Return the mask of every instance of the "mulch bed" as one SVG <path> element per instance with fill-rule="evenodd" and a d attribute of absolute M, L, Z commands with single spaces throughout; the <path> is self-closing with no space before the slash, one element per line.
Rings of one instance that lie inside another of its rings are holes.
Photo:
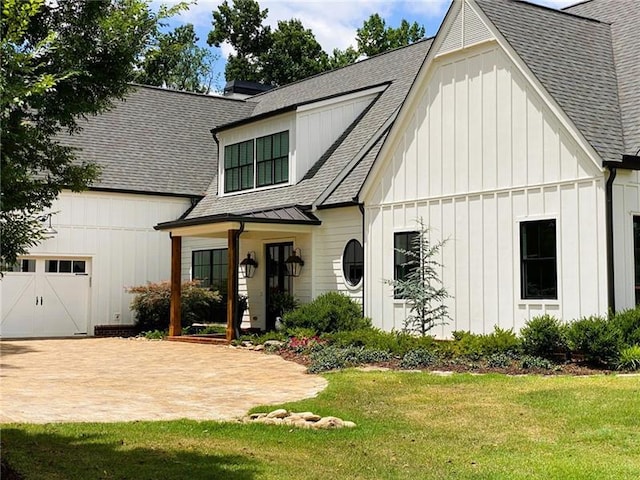
<path fill-rule="evenodd" d="M 494 373 L 500 373 L 510 375 L 525 375 L 529 374 L 552 375 L 566 375 L 579 376 L 601 374 L 613 374 L 611 370 L 595 368 L 582 362 L 573 361 L 564 363 L 558 363 L 553 369 L 531 368 L 524 369 L 515 364 L 504 368 L 494 368 L 479 364 L 470 361 L 465 363 L 457 362 L 440 363 L 420 370 L 427 371 L 449 371 L 459 373 L 475 373 L 479 374 Z M 308 367 L 311 363 L 310 359 L 308 355 L 284 348 L 275 352 L 287 361 L 291 361 Z M 400 359 L 395 359 L 388 362 L 383 362 L 371 364 L 372 367 L 387 368 L 391 370 L 403 370 L 400 366 Z"/>

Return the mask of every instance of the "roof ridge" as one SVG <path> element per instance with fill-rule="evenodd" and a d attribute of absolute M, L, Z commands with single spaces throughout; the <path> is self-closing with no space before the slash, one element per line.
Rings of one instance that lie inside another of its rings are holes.
<path fill-rule="evenodd" d="M 256 103 L 251 101 L 251 99 L 244 99 L 232 98 L 226 97 L 222 95 L 213 95 L 196 92 L 187 91 L 168 88 L 156 86 L 141 84 L 134 82 L 130 82 L 129 84 L 135 87 L 140 88 L 151 90 L 164 92 L 174 94 L 180 94 L 194 96 L 202 98 L 219 99 L 235 102 L 250 103 Z"/>
<path fill-rule="evenodd" d="M 421 43 L 434 39 L 435 35 L 430 37 L 426 37 L 410 44 L 397 47 L 377 54 L 370 57 L 367 57 L 353 63 L 321 72 L 311 76 L 303 78 L 287 84 L 278 86 L 270 90 L 258 94 L 251 97 L 252 99 L 275 92 L 280 90 L 309 80 L 352 67 L 356 65 L 359 65 L 372 59 L 414 46 Z"/>

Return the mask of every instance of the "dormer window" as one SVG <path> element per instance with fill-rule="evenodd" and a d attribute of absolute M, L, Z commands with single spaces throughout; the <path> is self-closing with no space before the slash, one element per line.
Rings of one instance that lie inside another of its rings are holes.
<path fill-rule="evenodd" d="M 224 152 L 224 192 L 228 193 L 285 183 L 289 181 L 289 131 L 281 132 L 257 138 L 226 146 Z"/>

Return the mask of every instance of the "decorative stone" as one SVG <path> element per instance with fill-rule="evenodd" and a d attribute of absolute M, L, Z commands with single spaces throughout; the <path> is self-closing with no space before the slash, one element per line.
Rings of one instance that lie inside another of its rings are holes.
<path fill-rule="evenodd" d="M 254 413 L 249 415 L 249 419 L 252 420 L 256 420 L 267 416 L 267 413 Z"/>
<path fill-rule="evenodd" d="M 261 344 L 257 345 L 254 348 L 255 351 L 263 351 L 265 348 L 265 346 Z"/>
<path fill-rule="evenodd" d="M 322 417 L 318 415 L 311 412 L 303 412 L 296 414 L 306 421 L 315 422 L 319 421 Z"/>
<path fill-rule="evenodd" d="M 356 427 L 356 424 L 354 422 L 350 421 L 343 421 L 343 426 L 346 428 L 352 428 Z"/>
<path fill-rule="evenodd" d="M 269 340 L 264 342 L 264 347 L 276 347 L 278 348 L 284 346 L 284 342 L 277 340 Z"/>
<path fill-rule="evenodd" d="M 328 416 L 322 418 L 318 421 L 313 424 L 313 427 L 319 429 L 330 429 L 339 428 L 343 427 L 344 423 L 342 419 L 336 417 Z"/>
<path fill-rule="evenodd" d="M 284 409 L 278 409 L 273 411 L 268 414 L 267 415 L 268 418 L 276 418 L 281 419 L 289 416 L 290 415 L 288 411 Z"/>

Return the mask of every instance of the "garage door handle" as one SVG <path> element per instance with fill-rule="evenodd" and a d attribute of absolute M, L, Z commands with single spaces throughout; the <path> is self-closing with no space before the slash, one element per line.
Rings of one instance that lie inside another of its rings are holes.
<path fill-rule="evenodd" d="M 40 305 L 43 305 L 43 298 L 41 295 L 40 300 Z"/>
<path fill-rule="evenodd" d="M 38 298 L 36 295 L 36 307 L 38 304 Z"/>

